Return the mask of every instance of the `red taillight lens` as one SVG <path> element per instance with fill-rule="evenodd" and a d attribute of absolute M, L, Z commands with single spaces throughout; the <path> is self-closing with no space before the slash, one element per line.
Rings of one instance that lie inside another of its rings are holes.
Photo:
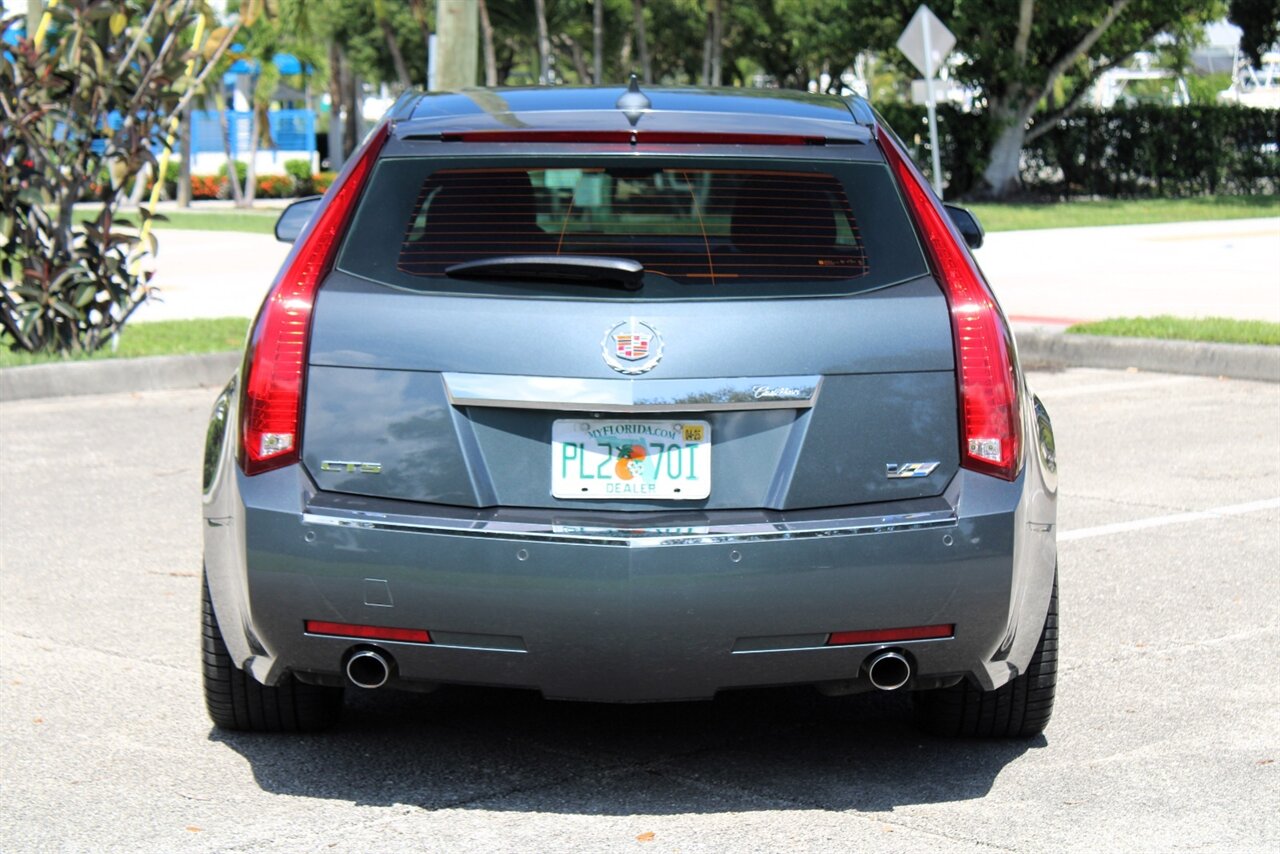
<path fill-rule="evenodd" d="M 326 621 L 306 620 L 305 625 L 306 633 L 352 638 L 424 643 L 431 643 L 431 638 L 428 631 L 420 629 L 398 628 L 339 623 Z"/>
<path fill-rule="evenodd" d="M 954 637 L 955 624 L 940 624 L 936 625 L 890 629 L 833 632 L 828 636 L 827 645 L 848 645 L 903 642 L 913 640 L 942 639 Z"/>
<path fill-rule="evenodd" d="M 388 135 L 388 126 L 383 125 L 372 133 L 350 167 L 332 186 L 315 222 L 305 234 L 282 274 L 277 278 L 260 311 L 251 336 L 242 377 L 240 450 L 239 459 L 245 475 L 254 475 L 296 462 L 299 457 L 303 380 L 313 304 L 318 285 L 332 267 L 336 250 L 373 164 Z"/>
<path fill-rule="evenodd" d="M 956 369 L 960 404 L 961 466 L 1008 480 L 1016 478 L 1021 466 L 1021 417 L 1008 327 L 992 293 L 946 213 L 924 179 L 890 132 L 880 131 L 880 145 L 901 186 L 950 309 L 956 353 Z"/>

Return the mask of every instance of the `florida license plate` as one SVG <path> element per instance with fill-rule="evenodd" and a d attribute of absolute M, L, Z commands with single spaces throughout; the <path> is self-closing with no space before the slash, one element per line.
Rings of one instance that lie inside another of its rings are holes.
<path fill-rule="evenodd" d="M 711 485 L 711 440 L 709 422 L 696 420 L 674 420 L 670 421 L 561 419 L 553 422 L 552 451 L 552 493 L 555 498 L 598 499 L 659 499 L 693 500 L 708 498 Z"/>

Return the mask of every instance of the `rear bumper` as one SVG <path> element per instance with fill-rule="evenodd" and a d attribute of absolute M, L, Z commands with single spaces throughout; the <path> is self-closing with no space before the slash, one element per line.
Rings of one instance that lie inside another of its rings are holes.
<path fill-rule="evenodd" d="M 863 665 L 872 654 L 889 647 L 905 651 L 914 664 L 913 688 L 925 688 L 967 675 L 989 690 L 1025 668 L 1044 620 L 1055 561 L 1052 521 L 1030 518 L 1033 492 L 1044 496 L 1033 465 L 1013 484 L 961 471 L 941 498 L 792 513 L 668 516 L 467 510 L 318 493 L 299 466 L 246 479 L 229 464 L 217 490 L 206 502 L 206 561 L 218 621 L 235 659 L 269 685 L 290 671 L 330 680 L 340 679 L 344 658 L 359 641 L 306 634 L 305 620 L 426 629 L 434 643 L 376 642 L 395 659 L 399 681 L 483 684 L 537 689 L 550 698 L 614 701 L 646 701 L 705 698 L 734 687 L 830 682 L 841 691 L 868 688 Z M 853 646 L 824 646 L 828 632 L 955 624 L 953 638 Z"/>

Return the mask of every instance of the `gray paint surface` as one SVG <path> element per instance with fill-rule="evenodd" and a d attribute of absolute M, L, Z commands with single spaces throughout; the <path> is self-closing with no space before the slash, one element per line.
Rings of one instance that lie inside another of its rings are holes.
<path fill-rule="evenodd" d="M 1279 510 L 1273 509 L 1067 541 L 1062 544 L 1063 667 L 1057 712 L 1044 738 L 1023 746 L 924 740 L 908 725 L 902 700 L 872 694 L 831 700 L 802 691 L 736 693 L 711 703 L 627 706 L 546 702 L 521 693 L 458 689 L 425 696 L 364 691 L 348 698 L 348 723 L 322 738 L 231 737 L 213 731 L 201 708 L 196 630 L 199 613 L 199 454 L 213 390 L 193 390 L 0 403 L 0 441 L 11 456 L 0 478 L 0 730 L 6 810 L 0 840 L 4 851 L 300 851 L 682 850 L 1042 851 L 1152 850 L 1269 851 L 1280 846 L 1273 808 L 1280 790 L 1280 714 L 1267 673 L 1280 655 Z M 1274 498 L 1280 477 L 1280 386 L 1149 373 L 1077 369 L 1031 376 L 1052 412 L 1065 464 L 1060 518 L 1065 531 Z M 1251 466 L 1222 469 L 1222 459 L 1250 459 Z"/>

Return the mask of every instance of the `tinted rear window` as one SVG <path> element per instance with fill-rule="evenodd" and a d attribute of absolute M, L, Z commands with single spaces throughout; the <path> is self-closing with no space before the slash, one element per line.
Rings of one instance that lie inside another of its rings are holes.
<path fill-rule="evenodd" d="M 630 258 L 645 265 L 645 288 L 632 299 L 718 296 L 809 295 L 856 291 L 921 275 L 925 268 L 913 235 L 884 166 L 872 163 L 797 162 L 764 168 L 665 162 L 657 158 L 647 164 L 628 157 L 627 162 L 466 165 L 420 159 L 385 160 L 378 166 L 339 263 L 344 271 L 395 285 L 433 291 L 593 296 L 594 288 L 543 282 L 521 284 L 448 278 L 446 270 L 455 264 L 512 255 L 582 255 Z"/>

